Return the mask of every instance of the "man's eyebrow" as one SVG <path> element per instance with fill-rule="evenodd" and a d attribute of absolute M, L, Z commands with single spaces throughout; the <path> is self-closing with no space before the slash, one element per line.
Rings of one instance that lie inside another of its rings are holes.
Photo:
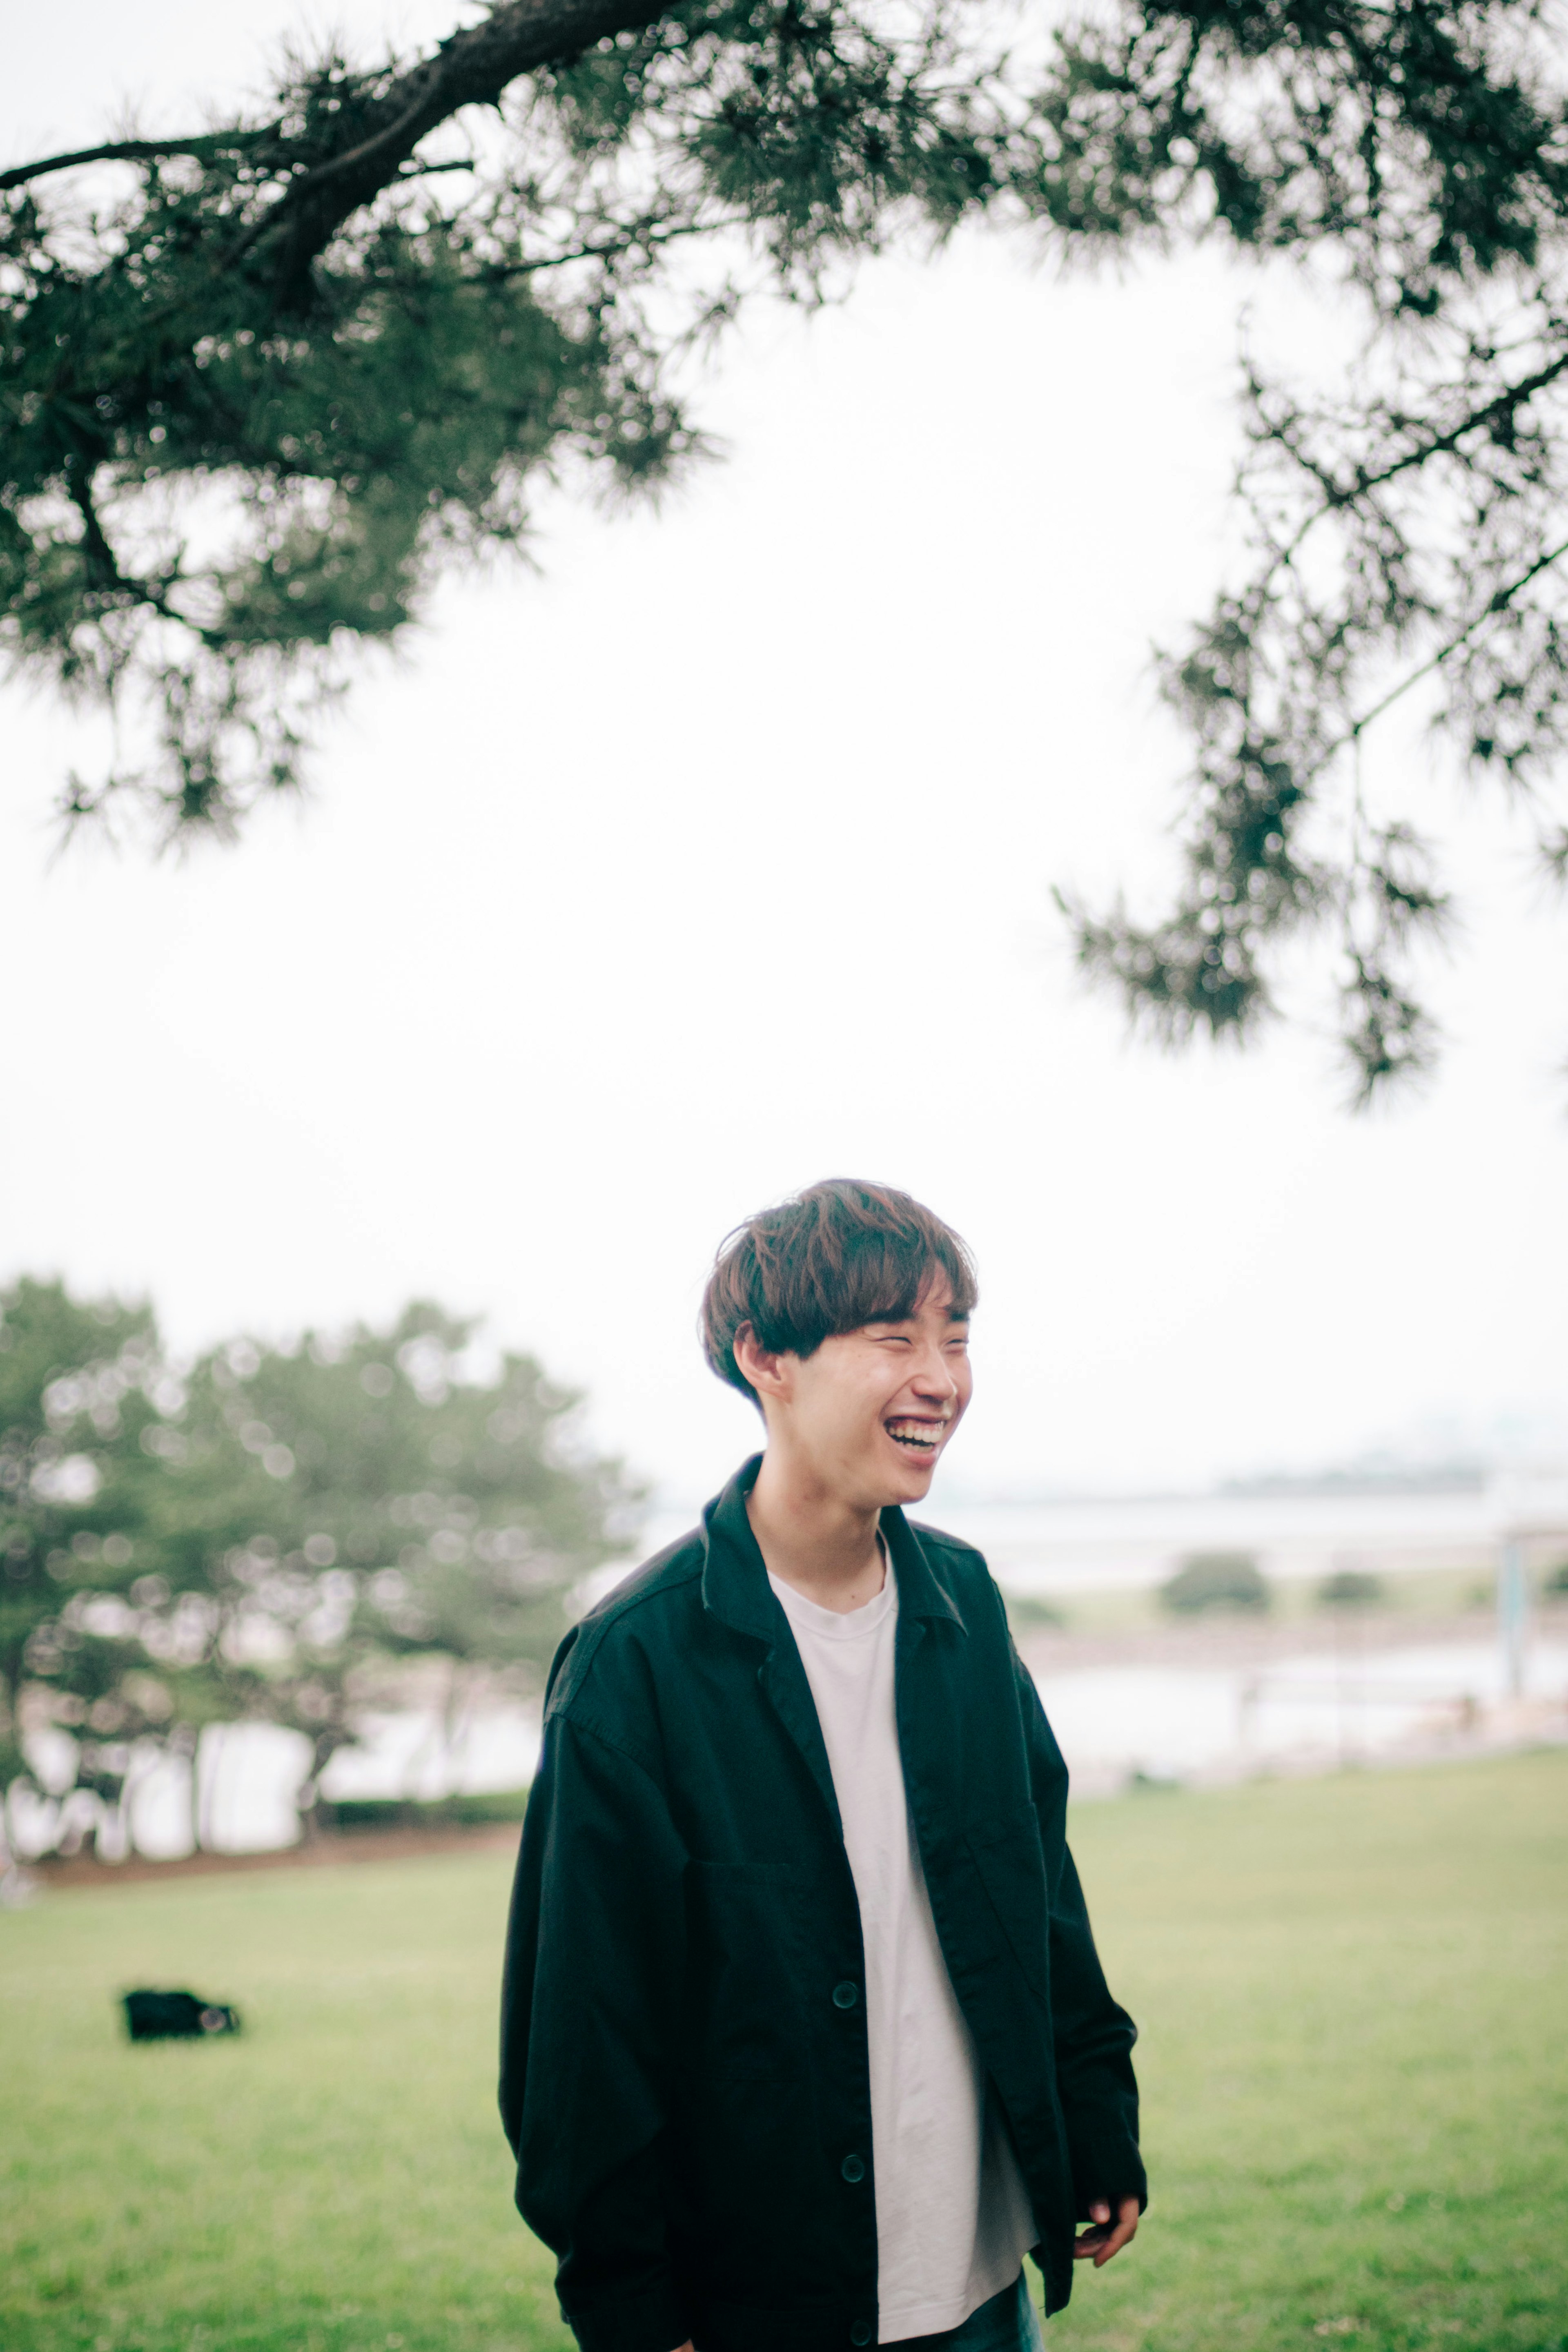
<path fill-rule="evenodd" d="M 872 1314 L 860 1325 L 852 1328 L 860 1329 L 900 1327 L 916 1322 L 919 1318 L 919 1305 L 906 1313 L 902 1314 L 894 1310 Z M 949 1309 L 948 1325 L 963 1324 L 967 1326 L 972 1320 L 972 1310 Z"/>

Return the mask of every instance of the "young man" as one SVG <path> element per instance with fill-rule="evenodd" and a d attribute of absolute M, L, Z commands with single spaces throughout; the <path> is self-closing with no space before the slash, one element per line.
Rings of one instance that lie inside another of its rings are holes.
<path fill-rule="evenodd" d="M 908 1519 L 969 1402 L 973 1269 L 960 1239 L 904 1193 L 833 1181 L 750 1220 L 722 1248 L 704 1300 L 703 1339 L 711 1368 L 758 1402 L 768 1439 L 686 1536 L 620 1586 L 567 1637 L 554 1664 L 515 1888 L 504 1995 L 501 2102 L 524 2217 L 558 2255 L 560 2305 L 584 2352 L 840 2352 L 880 2343 L 1025 2352 L 1040 2341 L 1020 2267 L 1032 2250 L 1051 2311 L 1067 2302 L 1074 2255 L 1106 2262 L 1133 2236 L 1144 2197 L 1129 2019 L 1108 1994 L 1063 1832 L 1067 1773 L 979 1553 Z"/>

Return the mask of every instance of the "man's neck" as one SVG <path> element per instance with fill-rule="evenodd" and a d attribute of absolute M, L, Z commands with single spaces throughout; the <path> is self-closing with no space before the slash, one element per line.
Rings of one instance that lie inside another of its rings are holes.
<path fill-rule="evenodd" d="M 885 1571 L 883 1548 L 879 1539 L 879 1508 L 849 1503 L 810 1473 L 790 1469 L 770 1445 L 747 1502 L 748 1518 L 768 1572 L 819 1605 L 841 1614 L 863 1606 L 882 1591 Z"/>

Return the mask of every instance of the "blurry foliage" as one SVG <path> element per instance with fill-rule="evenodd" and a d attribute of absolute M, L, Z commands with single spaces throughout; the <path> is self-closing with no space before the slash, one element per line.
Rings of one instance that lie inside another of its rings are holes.
<path fill-rule="evenodd" d="M 166 1749 L 193 1756 L 203 1724 L 260 1717 L 304 1732 L 313 1753 L 301 1806 L 314 1808 L 320 1772 L 337 1749 L 352 1743 L 366 1695 L 416 1660 L 437 1664 L 449 1739 L 478 1690 L 536 1688 L 568 1622 L 563 1602 L 572 1585 L 625 1543 L 639 1498 L 616 1463 L 585 1454 L 570 1440 L 574 1395 L 551 1384 L 533 1358 L 506 1354 L 490 1380 L 475 1380 L 465 1361 L 476 1327 L 428 1305 L 412 1304 L 389 1329 L 310 1336 L 290 1351 L 240 1338 L 177 1373 L 164 1359 L 149 1310 L 74 1302 L 59 1284 L 22 1280 L 0 1296 L 0 1776 L 34 1780 L 20 1742 L 26 1728 L 52 1723 L 77 1739 L 77 1784 L 115 1808 L 138 1758 Z"/>
<path fill-rule="evenodd" d="M 338 1799 L 327 1808 L 334 1832 L 350 1834 L 397 1829 L 434 1830 L 520 1825 L 526 1811 L 527 1790 L 459 1793 L 436 1800 L 391 1799 Z"/>
<path fill-rule="evenodd" d="M 1003 1599 L 1009 1624 L 1015 1636 L 1043 1631 L 1062 1629 L 1067 1622 L 1065 1614 L 1060 1606 L 1040 1594 L 1024 1594 L 1012 1591 L 1003 1591 Z"/>
<path fill-rule="evenodd" d="M 1381 1604 L 1387 1597 L 1383 1579 L 1369 1571 L 1346 1569 L 1334 1571 L 1319 1585 L 1317 1596 L 1320 1605 L 1331 1608 L 1358 1608 Z"/>
<path fill-rule="evenodd" d="M 184 137 L 125 140 L 0 173 L 0 633 L 16 665 L 125 716 L 133 749 L 102 779 L 70 782 L 70 816 L 139 804 L 166 834 L 232 826 L 256 797 L 297 783 L 313 712 L 341 688 L 350 648 L 394 637 L 445 569 L 524 542 L 533 485 L 565 473 L 609 496 L 652 495 L 702 451 L 674 365 L 761 288 L 809 303 L 838 289 L 854 257 L 986 215 L 1069 257 L 1218 236 L 1246 252 L 1298 257 L 1362 306 L 1361 363 L 1326 392 L 1305 394 L 1246 373 L 1250 571 L 1165 665 L 1165 689 L 1196 746 L 1175 907 L 1153 924 L 1067 900 L 1082 964 L 1163 1039 L 1251 1035 L 1275 1013 L 1278 951 L 1310 929 L 1335 943 L 1343 1040 L 1358 1100 L 1428 1066 L 1437 1041 L 1411 971 L 1417 943 L 1440 933 L 1448 900 L 1418 829 L 1363 802 L 1355 752 L 1370 720 L 1421 678 L 1464 761 L 1532 807 L 1544 870 L 1568 875 L 1568 828 L 1542 799 L 1565 727 L 1563 446 L 1568 394 L 1568 142 L 1555 25 L 1528 0 L 1121 0 L 1046 27 L 955 0 L 505 1 L 418 59 L 295 55 L 260 110 Z"/>
<path fill-rule="evenodd" d="M 157 1515 L 159 1468 L 141 1441 L 180 1400 L 165 1370 L 150 1313 L 110 1301 L 88 1306 L 70 1299 L 60 1285 L 22 1279 L 0 1295 L 0 1789 L 31 1776 L 20 1743 L 28 1686 L 48 1691 L 48 1714 L 78 1738 L 78 1782 L 112 1806 L 119 1801 L 137 1738 L 172 1740 L 201 1720 L 204 1691 L 194 1677 L 178 1718 L 166 1662 L 141 1638 L 145 1620 L 131 1592 L 146 1564 L 147 1531 Z M 172 1621 L 172 1592 L 162 1613 Z"/>
<path fill-rule="evenodd" d="M 1367 728 L 1415 688 L 1470 776 L 1497 783 L 1531 817 L 1542 876 L 1568 879 L 1568 826 L 1550 791 L 1568 731 L 1568 614 L 1561 561 L 1568 554 L 1568 122 L 1558 29 L 1533 5 L 1313 6 L 1216 8 L 1206 37 L 1248 65 L 1228 95 L 1250 88 L 1259 111 L 1249 130 L 1280 172 L 1239 173 L 1240 237 L 1317 252 L 1364 320 L 1359 357 L 1317 390 L 1296 391 L 1247 361 L 1239 496 L 1248 523 L 1249 565 L 1187 640 L 1161 658 L 1161 688 L 1197 753 L 1177 835 L 1181 877 L 1172 910 L 1152 924 L 1063 897 L 1084 972 L 1120 992 L 1134 1020 L 1171 1045 L 1200 1034 L 1244 1041 L 1277 1016 L 1281 951 L 1311 932 L 1333 943 L 1342 1047 L 1357 1106 L 1431 1066 L 1439 1042 L 1416 976 L 1418 950 L 1444 940 L 1453 911 L 1428 841 L 1405 814 L 1369 804 L 1359 754 Z M 1168 30 L 1178 79 L 1193 50 Z"/>
<path fill-rule="evenodd" d="M 1269 1586 L 1250 1553 L 1218 1551 L 1195 1554 L 1185 1559 L 1179 1570 L 1159 1588 L 1159 1601 L 1166 1610 L 1178 1614 L 1196 1613 L 1212 1610 L 1232 1610 L 1261 1612 L 1270 1609 L 1271 1598 Z"/>
<path fill-rule="evenodd" d="M 1568 1595 L 1568 1559 L 1549 1570 L 1542 1581 L 1542 1592 L 1551 1595 Z"/>

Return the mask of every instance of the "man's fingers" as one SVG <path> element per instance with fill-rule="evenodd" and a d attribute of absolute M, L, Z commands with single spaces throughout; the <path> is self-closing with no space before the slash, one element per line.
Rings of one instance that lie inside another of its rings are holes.
<path fill-rule="evenodd" d="M 1096 2267 L 1102 2266 L 1135 2235 L 1139 2219 L 1139 2207 L 1136 2199 L 1128 2199 L 1121 2201 L 1116 2226 L 1105 2238 L 1093 2258 Z"/>
<path fill-rule="evenodd" d="M 1075 2240 L 1073 2249 L 1074 2259 L 1092 2259 L 1097 2268 L 1114 2256 L 1135 2234 L 1140 2216 L 1137 2199 L 1121 2200 L 1114 2226 L 1111 2226 L 1110 2207 L 1101 2202 L 1090 2207 L 1093 2225 L 1082 2232 Z"/>

